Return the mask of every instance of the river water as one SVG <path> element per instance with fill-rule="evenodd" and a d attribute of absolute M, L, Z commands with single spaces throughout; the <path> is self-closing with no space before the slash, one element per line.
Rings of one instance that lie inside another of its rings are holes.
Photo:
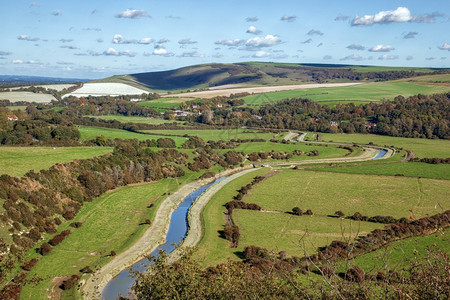
<path fill-rule="evenodd" d="M 187 234 L 188 228 L 188 222 L 187 218 L 189 210 L 195 200 L 205 191 L 211 186 L 227 177 L 221 177 L 211 184 L 205 185 L 197 189 L 186 197 L 185 197 L 183 201 L 172 214 L 168 232 L 166 238 L 166 243 L 154 250 L 151 254 L 152 257 L 157 257 L 160 250 L 164 250 L 168 254 L 173 251 L 176 247 L 174 244 L 178 244 L 183 241 Z M 135 281 L 135 278 L 130 276 L 133 271 L 137 271 L 142 272 L 148 269 L 150 262 L 147 258 L 136 263 L 131 267 L 132 271 L 127 269 L 123 271 L 109 282 L 102 292 L 102 298 L 108 300 L 114 300 L 118 298 L 120 294 L 124 296 L 128 295 Z"/>
<path fill-rule="evenodd" d="M 387 151 L 388 150 L 383 149 L 379 149 L 379 150 L 378 154 L 372 159 L 379 159 L 385 156 L 383 155 L 386 155 Z"/>

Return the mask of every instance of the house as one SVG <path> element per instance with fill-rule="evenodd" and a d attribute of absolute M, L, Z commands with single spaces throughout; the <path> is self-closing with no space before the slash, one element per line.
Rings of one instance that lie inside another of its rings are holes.
<path fill-rule="evenodd" d="M 198 106 L 196 105 L 192 105 L 192 109 L 197 109 Z"/>
<path fill-rule="evenodd" d="M 132 98 L 131 100 L 130 98 L 130 102 L 139 102 L 142 100 L 138 98 Z"/>
<path fill-rule="evenodd" d="M 338 125 L 336 121 L 330 121 L 330 126 L 333 127 L 338 127 Z"/>
<path fill-rule="evenodd" d="M 8 115 L 8 120 L 11 121 L 18 121 L 18 117 L 15 115 Z"/>
<path fill-rule="evenodd" d="M 365 124 L 365 128 L 371 129 L 372 128 L 377 126 L 377 124 L 372 122 L 366 122 Z"/>
<path fill-rule="evenodd" d="M 216 105 L 218 108 L 222 108 L 224 106 L 222 104 L 218 104 Z"/>
<path fill-rule="evenodd" d="M 182 116 L 184 117 L 189 115 L 192 113 L 185 111 L 179 110 L 175 110 L 175 112 L 174 112 L 176 116 Z"/>
<path fill-rule="evenodd" d="M 320 119 L 316 117 L 313 117 L 313 121 L 316 123 L 320 123 Z"/>
<path fill-rule="evenodd" d="M 254 118 L 258 120 L 261 120 L 262 118 L 262 116 L 256 115 L 254 115 Z"/>

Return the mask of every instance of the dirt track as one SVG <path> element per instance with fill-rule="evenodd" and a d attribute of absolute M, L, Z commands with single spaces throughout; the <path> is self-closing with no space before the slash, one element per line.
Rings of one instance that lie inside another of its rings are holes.
<path fill-rule="evenodd" d="M 143 258 L 159 246 L 165 242 L 165 238 L 169 227 L 171 214 L 187 195 L 199 187 L 208 183 L 207 180 L 199 180 L 185 185 L 164 200 L 159 207 L 152 225 L 136 243 L 128 249 L 118 255 L 111 261 L 96 272 L 82 286 L 82 292 L 85 299 L 101 299 L 101 291 L 113 277 L 118 275 L 121 271 Z M 198 244 L 202 237 L 201 214 L 205 206 L 214 194 L 230 181 L 257 169 L 246 165 L 246 167 L 233 170 L 228 170 L 216 175 L 216 179 L 223 176 L 229 176 L 229 177 L 214 185 L 202 194 L 194 203 L 189 212 L 188 220 L 190 228 L 186 237 L 182 245 L 175 250 L 170 256 L 171 261 L 176 260 L 179 256 L 183 247 L 192 247 Z M 364 148 L 365 152 L 361 156 L 355 157 L 332 158 L 326 159 L 316 159 L 297 162 L 270 163 L 271 166 L 282 164 L 290 164 L 294 165 L 299 164 L 326 163 L 353 162 L 369 160 L 376 156 L 377 150 L 372 148 Z M 393 153 L 387 153 L 386 156 L 391 156 Z"/>
<path fill-rule="evenodd" d="M 271 92 L 293 90 L 308 89 L 330 87 L 341 87 L 358 85 L 363 83 L 353 82 L 351 83 L 336 83 L 314 84 L 293 85 L 275 86 L 264 86 L 260 87 L 240 88 L 214 89 L 204 91 L 184 93 L 162 95 L 162 97 L 170 97 L 193 98 L 205 98 L 207 99 L 219 96 L 224 96 L 228 97 L 232 94 L 241 93 L 246 93 L 255 94 Z"/>

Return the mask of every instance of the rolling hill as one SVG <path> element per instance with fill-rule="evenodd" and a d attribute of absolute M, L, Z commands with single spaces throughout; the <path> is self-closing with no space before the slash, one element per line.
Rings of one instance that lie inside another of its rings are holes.
<path fill-rule="evenodd" d="M 224 85 L 260 86 L 265 85 L 289 85 L 307 83 L 322 83 L 326 82 L 335 83 L 357 81 L 389 80 L 415 76 L 419 74 L 428 74 L 440 70 L 427 68 L 386 67 L 316 64 L 275 63 L 257 62 L 244 62 L 246 63 L 223 64 L 214 63 L 190 66 L 168 71 L 141 73 L 125 75 L 118 75 L 95 81 L 96 82 L 111 82 L 124 83 L 151 91 L 176 91 L 192 89 L 204 89 Z"/>

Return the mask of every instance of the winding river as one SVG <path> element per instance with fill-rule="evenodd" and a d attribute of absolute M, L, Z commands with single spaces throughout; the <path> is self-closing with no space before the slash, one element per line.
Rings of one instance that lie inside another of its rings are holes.
<path fill-rule="evenodd" d="M 151 257 L 157 257 L 160 250 L 164 250 L 168 254 L 172 252 L 176 247 L 179 244 L 183 241 L 187 234 L 189 227 L 187 220 L 189 209 L 197 198 L 210 187 L 215 184 L 226 178 L 227 177 L 221 177 L 212 183 L 202 186 L 184 198 L 183 202 L 178 207 L 171 215 L 171 218 L 165 244 L 161 245 L 151 253 Z M 129 268 L 123 271 L 109 282 L 102 292 L 102 298 L 108 300 L 114 300 L 118 298 L 120 294 L 124 296 L 128 295 L 135 281 L 135 278 L 130 276 L 133 271 L 137 271 L 142 272 L 148 269 L 150 263 L 149 259 L 143 259 L 133 265 Z"/>

